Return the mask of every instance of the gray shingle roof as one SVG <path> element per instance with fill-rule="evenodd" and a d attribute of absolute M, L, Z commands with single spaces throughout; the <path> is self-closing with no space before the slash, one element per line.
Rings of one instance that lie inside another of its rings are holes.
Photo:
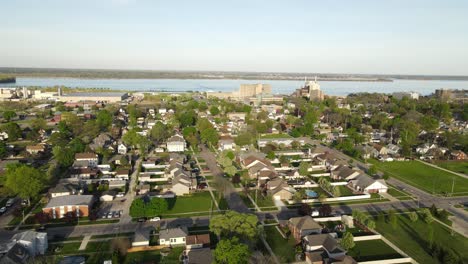
<path fill-rule="evenodd" d="M 55 207 L 73 205 L 89 205 L 92 203 L 93 199 L 93 195 L 68 195 L 66 196 L 61 196 L 53 198 L 51 198 L 49 202 L 44 208 L 48 208 Z"/>

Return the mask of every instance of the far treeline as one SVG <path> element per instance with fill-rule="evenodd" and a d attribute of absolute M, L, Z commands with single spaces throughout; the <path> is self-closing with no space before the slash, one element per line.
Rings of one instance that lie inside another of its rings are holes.
<path fill-rule="evenodd" d="M 14 76 L 8 75 L 0 74 L 0 83 L 14 83 L 16 82 L 16 78 Z"/>
<path fill-rule="evenodd" d="M 18 68 L 0 67 L 0 75 L 4 74 L 11 75 L 18 77 L 58 77 L 81 78 L 86 78 L 90 79 L 95 78 L 124 79 L 232 79 L 255 80 L 302 80 L 306 77 L 311 80 L 316 77 L 321 81 L 392 81 L 393 79 L 416 80 L 468 80 L 468 76 L 446 76 L 424 75 L 397 75 L 375 74 L 351 74 L 317 73 L 296 73 L 274 72 L 237 72 L 233 71 L 229 72 L 225 71 L 172 71 L 140 70 L 117 70 L 95 69 L 71 69 L 49 68 Z"/>

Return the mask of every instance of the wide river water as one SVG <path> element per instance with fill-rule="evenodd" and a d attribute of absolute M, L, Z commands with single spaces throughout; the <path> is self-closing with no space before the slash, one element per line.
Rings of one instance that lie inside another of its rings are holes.
<path fill-rule="evenodd" d="M 304 81 L 278 80 L 254 80 L 210 79 L 90 79 L 68 78 L 17 78 L 16 84 L 0 84 L 1 87 L 23 86 L 36 86 L 40 87 L 63 86 L 75 88 L 107 88 L 115 90 L 142 91 L 164 91 L 168 92 L 175 91 L 233 91 L 238 89 L 240 84 L 257 83 L 264 83 L 271 84 L 273 93 L 276 94 L 290 94 L 296 89 L 303 85 Z M 346 95 L 351 93 L 366 92 L 390 93 L 402 91 L 412 91 L 417 92 L 423 95 L 428 95 L 441 88 L 450 89 L 468 89 L 468 81 L 429 80 L 425 81 L 421 80 L 395 80 L 392 82 L 367 82 L 345 81 L 320 81 L 321 88 L 326 94 L 333 95 Z"/>

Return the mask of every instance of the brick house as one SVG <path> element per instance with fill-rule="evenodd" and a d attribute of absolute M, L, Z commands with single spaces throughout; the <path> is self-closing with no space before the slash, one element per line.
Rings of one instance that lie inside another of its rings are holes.
<path fill-rule="evenodd" d="M 302 217 L 296 217 L 290 218 L 288 222 L 288 226 L 292 234 L 296 241 L 296 242 L 300 242 L 302 238 L 302 237 L 313 234 L 320 234 L 322 230 L 322 226 L 318 223 L 310 216 L 304 216 Z"/>
<path fill-rule="evenodd" d="M 47 214 L 53 219 L 57 219 L 65 217 L 67 214 L 71 214 L 73 216 L 85 217 L 89 216 L 89 212 L 94 200 L 93 199 L 93 195 L 68 195 L 66 196 L 62 196 L 51 198 L 46 206 L 42 209 L 43 213 Z"/>

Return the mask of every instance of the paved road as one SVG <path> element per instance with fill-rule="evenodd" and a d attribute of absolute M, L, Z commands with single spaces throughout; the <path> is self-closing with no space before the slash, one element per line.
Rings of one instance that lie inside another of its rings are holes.
<path fill-rule="evenodd" d="M 127 194 L 122 198 L 117 198 L 120 199 L 126 199 L 124 203 L 123 204 L 123 215 L 120 219 L 120 224 L 130 223 L 132 219 L 129 213 L 130 206 L 136 195 L 135 189 L 138 181 L 137 182 L 138 174 L 138 169 L 143 159 L 139 158 L 135 163 L 133 170 L 133 172 L 130 177 L 130 181 Z"/>
<path fill-rule="evenodd" d="M 206 164 L 212 173 L 215 178 L 215 182 L 217 182 L 221 187 L 217 189 L 225 189 L 223 190 L 219 190 L 224 192 L 224 196 L 228 204 L 230 209 L 238 212 L 245 213 L 250 212 L 248 208 L 238 194 L 230 181 L 223 177 L 223 172 L 221 168 L 217 164 L 215 155 L 207 148 L 203 145 L 201 145 L 201 150 L 200 155 L 206 162 Z"/>

